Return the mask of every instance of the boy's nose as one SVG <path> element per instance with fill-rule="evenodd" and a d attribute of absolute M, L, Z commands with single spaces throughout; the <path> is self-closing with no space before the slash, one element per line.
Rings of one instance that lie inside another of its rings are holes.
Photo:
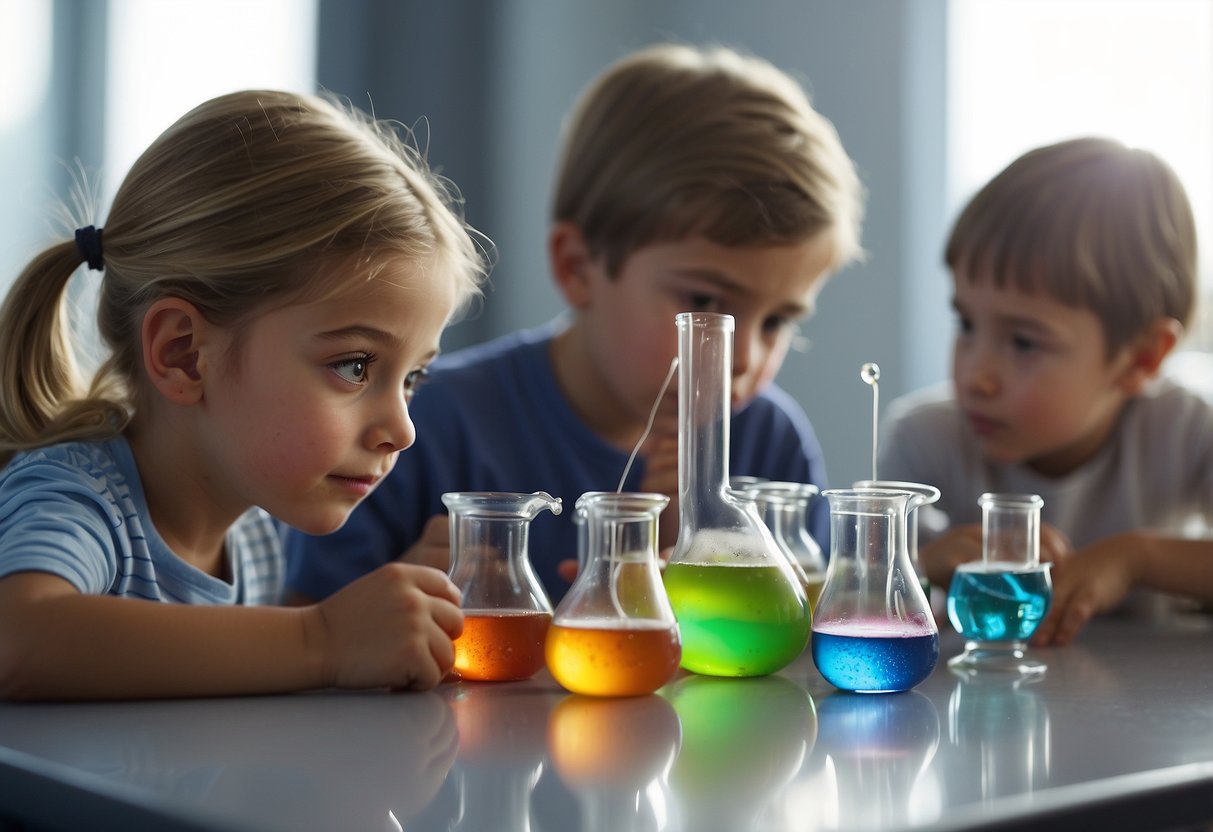
<path fill-rule="evenodd" d="M 997 365 L 993 357 L 984 352 L 975 352 L 957 360 L 957 380 L 964 388 L 973 393 L 984 396 L 992 396 L 997 392 L 999 386 Z"/>

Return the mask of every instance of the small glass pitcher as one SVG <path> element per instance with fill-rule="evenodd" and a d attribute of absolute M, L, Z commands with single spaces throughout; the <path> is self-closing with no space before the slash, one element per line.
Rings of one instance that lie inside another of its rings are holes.
<path fill-rule="evenodd" d="M 674 677 L 682 655 L 679 631 L 661 579 L 657 550 L 657 519 L 670 500 L 665 494 L 589 492 L 577 501 L 576 511 L 583 516 L 580 528 L 585 542 L 585 558 L 575 580 L 558 607 L 547 635 L 545 652 L 548 668 L 557 682 L 572 692 L 597 696 L 630 696 L 651 693 Z"/>
<path fill-rule="evenodd" d="M 679 338 L 679 534 L 663 578 L 682 636 L 682 667 L 700 674 L 737 677 L 766 675 L 778 671 L 799 657 L 809 640 L 810 611 L 805 592 L 790 563 L 759 516 L 753 500 L 741 497 L 730 488 L 728 465 L 734 319 L 730 315 L 688 312 L 676 315 Z"/>
<path fill-rule="evenodd" d="M 983 559 L 979 561 L 961 564 L 954 574 L 947 600 L 948 617 L 956 631 L 966 639 L 966 650 L 947 662 L 953 670 L 992 671 L 1016 675 L 1044 673 L 1047 665 L 1025 655 L 1027 639 L 1034 633 L 1051 604 L 1052 588 L 1049 563 L 1041 564 L 1039 558 L 1040 513 L 1044 500 L 1036 494 L 1003 494 L 985 493 L 979 499 L 983 520 Z"/>
<path fill-rule="evenodd" d="M 544 665 L 544 642 L 552 617 L 552 605 L 529 560 L 528 543 L 529 523 L 544 509 L 560 515 L 561 500 L 541 491 L 530 494 L 503 492 L 449 492 L 442 495 L 442 501 L 449 508 L 451 558 L 449 576 L 461 591 L 465 630 L 455 642 L 455 670 L 463 680 L 500 681 L 527 679 Z"/>
<path fill-rule="evenodd" d="M 819 671 L 835 688 L 865 693 L 905 691 L 915 686 L 931 673 L 939 659 L 938 629 L 909 556 L 905 540 L 906 512 L 913 495 L 906 491 L 866 489 L 830 489 L 823 493 L 829 502 L 831 514 L 831 552 L 825 583 L 814 617 L 811 652 Z"/>

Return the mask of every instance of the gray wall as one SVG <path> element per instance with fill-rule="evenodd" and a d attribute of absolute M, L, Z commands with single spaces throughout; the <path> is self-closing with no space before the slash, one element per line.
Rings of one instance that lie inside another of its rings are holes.
<path fill-rule="evenodd" d="M 421 2 L 393 0 L 321 0 L 320 84 L 362 103 L 370 96 L 378 112 L 409 122 L 424 114 L 430 122 L 430 158 L 465 192 L 468 218 L 497 242 L 499 261 L 481 314 L 448 332 L 446 350 L 548 319 L 562 308 L 548 276 L 544 247 L 550 190 L 562 118 L 579 90 L 608 63 L 630 50 L 660 39 L 725 43 L 765 57 L 805 81 L 817 108 L 834 122 L 870 193 L 864 235 L 867 260 L 840 273 L 823 291 L 817 316 L 806 327 L 812 350 L 790 356 L 777 380 L 802 403 L 820 435 L 835 485 L 871 475 L 871 391 L 857 375 L 866 360 L 881 364 L 881 406 L 900 393 L 946 377 L 946 355 L 950 339 L 946 278 L 938 259 L 949 217 L 945 216 L 945 0 L 767 0 L 744 4 L 722 0 L 616 0 L 606 3 L 529 0 Z"/>

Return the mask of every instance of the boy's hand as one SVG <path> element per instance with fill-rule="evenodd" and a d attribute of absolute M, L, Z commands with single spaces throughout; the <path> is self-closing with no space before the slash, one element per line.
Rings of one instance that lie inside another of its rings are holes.
<path fill-rule="evenodd" d="M 920 548 L 919 556 L 920 566 L 928 579 L 933 585 L 948 588 L 957 567 L 963 563 L 980 560 L 983 556 L 982 528 L 980 524 L 954 527 L 943 535 Z M 1040 559 L 1042 563 L 1059 563 L 1072 553 L 1072 545 L 1067 536 L 1057 528 L 1048 524 L 1042 524 L 1040 532 Z"/>
<path fill-rule="evenodd" d="M 442 572 L 434 568 L 396 562 L 388 564 L 360 578 L 312 608 L 315 613 L 308 634 L 310 643 L 315 645 L 326 678 L 331 685 L 344 688 L 390 687 L 423 690 L 436 686 L 454 666 L 453 640 L 462 633 L 463 623 L 459 591 Z"/>
<path fill-rule="evenodd" d="M 1070 644 L 1081 628 L 1094 616 L 1111 609 L 1122 600 L 1137 579 L 1135 552 L 1127 536 L 1116 535 L 1094 543 L 1055 565 L 1052 573 L 1053 593 L 1050 609 L 1030 641 L 1038 646 Z"/>
<path fill-rule="evenodd" d="M 439 514 L 431 517 L 426 523 L 418 540 L 399 558 L 400 562 L 432 567 L 443 572 L 449 571 L 450 557 L 450 522 L 447 514 Z"/>
<path fill-rule="evenodd" d="M 645 473 L 640 485 L 642 491 L 664 494 L 670 498 L 670 502 L 660 515 L 658 523 L 658 549 L 664 549 L 673 545 L 677 537 L 679 525 L 678 476 L 678 442 L 677 433 L 656 435 L 656 425 L 653 434 L 645 443 L 640 452 L 645 461 Z"/>

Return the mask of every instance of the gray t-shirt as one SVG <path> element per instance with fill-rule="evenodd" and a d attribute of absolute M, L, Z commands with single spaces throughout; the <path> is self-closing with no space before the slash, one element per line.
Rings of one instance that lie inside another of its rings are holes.
<path fill-rule="evenodd" d="M 951 526 L 981 523 L 979 496 L 986 492 L 1034 493 L 1044 498 L 1041 521 L 1058 527 L 1078 549 L 1110 535 L 1133 530 L 1152 530 L 1178 536 L 1206 535 L 1213 529 L 1213 407 L 1197 394 L 1166 379 L 1157 379 L 1140 395 L 1129 401 L 1108 441 L 1094 458 L 1067 475 L 1051 479 L 1019 464 L 998 465 L 984 459 L 955 402 L 952 384 L 946 383 L 904 396 L 890 406 L 882 432 L 878 468 L 879 478 L 927 483 L 940 488 L 941 497 L 934 507 L 919 509 L 919 540 L 925 542 Z"/>
<path fill-rule="evenodd" d="M 281 596 L 284 565 L 280 533 L 271 517 L 259 508 L 249 509 L 228 531 L 225 545 L 231 572 L 231 582 L 207 574 L 176 556 L 158 534 L 150 517 L 134 457 L 126 440 L 120 437 L 108 441 L 63 443 L 18 454 L 0 472 L 0 575 L 39 570 L 62 577 L 84 594 L 104 594 L 169 602 L 197 604 L 264 604 L 277 602 Z"/>

